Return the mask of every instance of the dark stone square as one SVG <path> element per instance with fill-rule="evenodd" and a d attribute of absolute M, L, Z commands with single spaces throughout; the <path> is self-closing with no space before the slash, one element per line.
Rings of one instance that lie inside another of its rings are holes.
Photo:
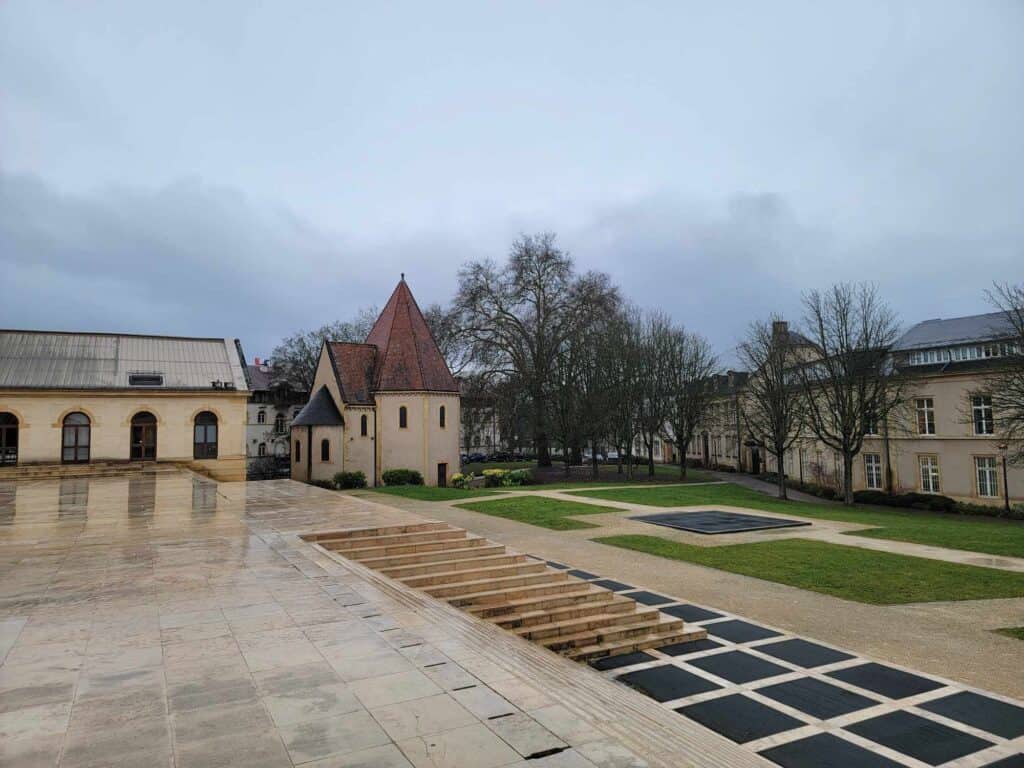
<path fill-rule="evenodd" d="M 968 734 L 905 711 L 898 711 L 846 726 L 846 730 L 931 765 L 938 765 L 973 753 L 992 745 L 992 743 Z"/>
<path fill-rule="evenodd" d="M 722 644 L 710 639 L 702 639 L 694 641 L 679 643 L 663 646 L 656 649 L 670 656 L 679 656 L 713 649 L 722 647 Z"/>
<path fill-rule="evenodd" d="M 639 652 L 625 654 L 607 657 L 590 662 L 590 665 L 596 669 L 604 671 L 647 662 L 653 661 L 657 658 L 646 653 Z"/>
<path fill-rule="evenodd" d="M 809 668 L 830 664 L 854 658 L 851 654 L 844 653 L 803 639 L 796 638 L 758 646 L 757 650 L 798 666 Z"/>
<path fill-rule="evenodd" d="M 697 606 L 686 604 L 662 608 L 662 612 L 683 620 L 689 622 L 695 622 L 718 618 L 723 615 Z"/>
<path fill-rule="evenodd" d="M 965 691 L 918 705 L 920 708 L 997 735 L 1007 739 L 1014 739 L 1024 734 L 1024 708 L 1006 703 L 983 695 Z"/>
<path fill-rule="evenodd" d="M 734 694 L 678 708 L 677 712 L 738 743 L 744 743 L 803 726 L 805 723 L 740 694 Z"/>
<path fill-rule="evenodd" d="M 714 623 L 706 626 L 708 633 L 735 643 L 747 642 L 781 636 L 779 632 L 744 621 L 738 619 Z"/>
<path fill-rule="evenodd" d="M 877 701 L 816 679 L 808 677 L 781 683 L 757 689 L 757 693 L 799 710 L 819 719 L 824 720 L 840 716 L 876 705 Z"/>
<path fill-rule="evenodd" d="M 823 733 L 760 751 L 760 755 L 785 768 L 903 768 L 900 764 L 829 733 Z"/>
<path fill-rule="evenodd" d="M 553 568 L 561 570 L 565 570 L 569 568 L 569 566 L 555 561 L 546 560 L 547 565 Z"/>
<path fill-rule="evenodd" d="M 625 590 L 634 589 L 635 587 L 621 582 L 610 579 L 601 579 L 592 582 L 592 584 L 614 592 L 617 592 Z"/>
<path fill-rule="evenodd" d="M 674 599 L 669 597 L 648 591 L 642 590 L 626 594 L 626 596 L 640 603 L 647 605 L 657 605 L 674 602 Z"/>
<path fill-rule="evenodd" d="M 734 683 L 742 684 L 761 679 L 791 672 L 789 669 L 746 653 L 736 650 L 706 656 L 689 660 L 687 664 L 697 667 L 705 671 Z"/>
<path fill-rule="evenodd" d="M 929 679 L 876 663 L 869 663 L 830 672 L 828 676 L 894 699 L 904 698 L 940 688 L 943 684 Z"/>
<path fill-rule="evenodd" d="M 595 574 L 579 569 L 573 569 L 568 571 L 568 574 L 575 577 L 586 580 L 592 579 L 596 579 L 598 576 Z"/>
<path fill-rule="evenodd" d="M 644 669 L 619 675 L 616 679 L 642 692 L 659 702 L 668 701 L 718 689 L 722 686 L 671 664 L 666 664 L 661 666 Z"/>
<path fill-rule="evenodd" d="M 983 768 L 1024 768 L 1024 754 L 1017 754 L 996 761 L 988 764 Z"/>
<path fill-rule="evenodd" d="M 810 522 L 717 510 L 663 513 L 631 517 L 630 519 L 681 530 L 710 535 L 810 525 Z"/>

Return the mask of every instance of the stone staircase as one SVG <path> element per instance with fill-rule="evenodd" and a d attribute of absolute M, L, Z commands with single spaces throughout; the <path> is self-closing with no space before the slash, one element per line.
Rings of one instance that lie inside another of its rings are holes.
<path fill-rule="evenodd" d="M 443 522 L 430 522 L 306 535 L 304 539 L 459 608 L 551 650 L 580 661 L 638 651 L 648 648 L 706 638 L 705 629 L 686 630 L 683 620 L 665 617 L 656 609 L 575 578 L 536 559 L 509 550 L 504 546 Z"/>
<path fill-rule="evenodd" d="M 170 463 L 159 464 L 152 462 L 124 461 L 95 461 L 83 464 L 33 463 L 0 467 L 0 481 L 19 481 L 105 477 L 122 476 L 126 474 L 147 472 L 162 473 L 170 473 L 179 471 L 178 465 Z"/>

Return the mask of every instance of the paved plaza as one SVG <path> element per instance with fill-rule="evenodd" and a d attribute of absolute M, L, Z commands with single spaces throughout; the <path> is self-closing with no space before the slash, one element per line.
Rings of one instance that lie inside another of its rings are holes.
<path fill-rule="evenodd" d="M 0 485 L 0 766 L 124 767 L 129 766 L 291 766 L 387 768 L 418 766 L 473 768 L 516 765 L 549 768 L 710 765 L 739 768 L 769 764 L 754 753 L 613 680 L 358 566 L 349 567 L 298 538 L 305 532 L 418 521 L 416 514 L 289 481 L 218 484 L 184 472 L 108 478 L 19 482 Z"/>

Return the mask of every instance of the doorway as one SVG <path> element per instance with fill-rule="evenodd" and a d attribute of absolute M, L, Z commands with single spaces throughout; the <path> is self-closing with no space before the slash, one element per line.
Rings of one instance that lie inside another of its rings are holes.
<path fill-rule="evenodd" d="M 18 460 L 18 419 L 11 413 L 3 411 L 0 415 L 0 466 L 16 465 Z"/>
<path fill-rule="evenodd" d="M 437 487 L 446 487 L 447 483 L 447 473 L 448 463 L 439 463 L 437 466 Z"/>
<path fill-rule="evenodd" d="M 74 412 L 69 414 L 64 418 L 62 428 L 62 442 L 61 461 L 66 464 L 79 463 L 88 463 L 90 458 L 91 426 L 89 417 L 80 412 Z"/>
<path fill-rule="evenodd" d="M 130 459 L 135 460 L 155 460 L 157 447 L 157 421 L 155 416 L 151 413 L 144 411 L 133 415 L 131 422 L 131 432 Z"/>

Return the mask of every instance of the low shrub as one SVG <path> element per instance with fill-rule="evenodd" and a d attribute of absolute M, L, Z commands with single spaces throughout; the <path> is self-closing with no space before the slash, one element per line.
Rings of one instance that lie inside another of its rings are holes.
<path fill-rule="evenodd" d="M 343 471 L 335 474 L 333 480 L 336 487 L 340 489 L 365 488 L 367 484 L 365 474 L 361 471 Z"/>
<path fill-rule="evenodd" d="M 417 470 L 404 468 L 397 468 L 384 471 L 382 474 L 382 478 L 384 485 L 389 486 L 412 485 L 423 485 L 424 481 L 421 473 Z"/>
<path fill-rule="evenodd" d="M 520 469 L 507 472 L 507 473 L 501 477 L 501 486 L 508 487 L 521 486 L 531 484 L 533 480 L 532 472 L 528 469 Z"/>
<path fill-rule="evenodd" d="M 456 473 L 451 476 L 450 481 L 451 486 L 460 489 L 468 489 L 472 487 L 472 484 L 476 477 L 472 472 L 466 474 L 460 473 Z"/>
<path fill-rule="evenodd" d="M 493 468 L 483 470 L 482 474 L 485 479 L 485 483 L 486 487 L 500 487 L 503 483 L 504 479 L 511 471 L 504 469 Z"/>
<path fill-rule="evenodd" d="M 334 490 L 335 488 L 334 482 L 330 480 L 312 480 L 309 484 L 322 488 L 327 489 Z"/>

